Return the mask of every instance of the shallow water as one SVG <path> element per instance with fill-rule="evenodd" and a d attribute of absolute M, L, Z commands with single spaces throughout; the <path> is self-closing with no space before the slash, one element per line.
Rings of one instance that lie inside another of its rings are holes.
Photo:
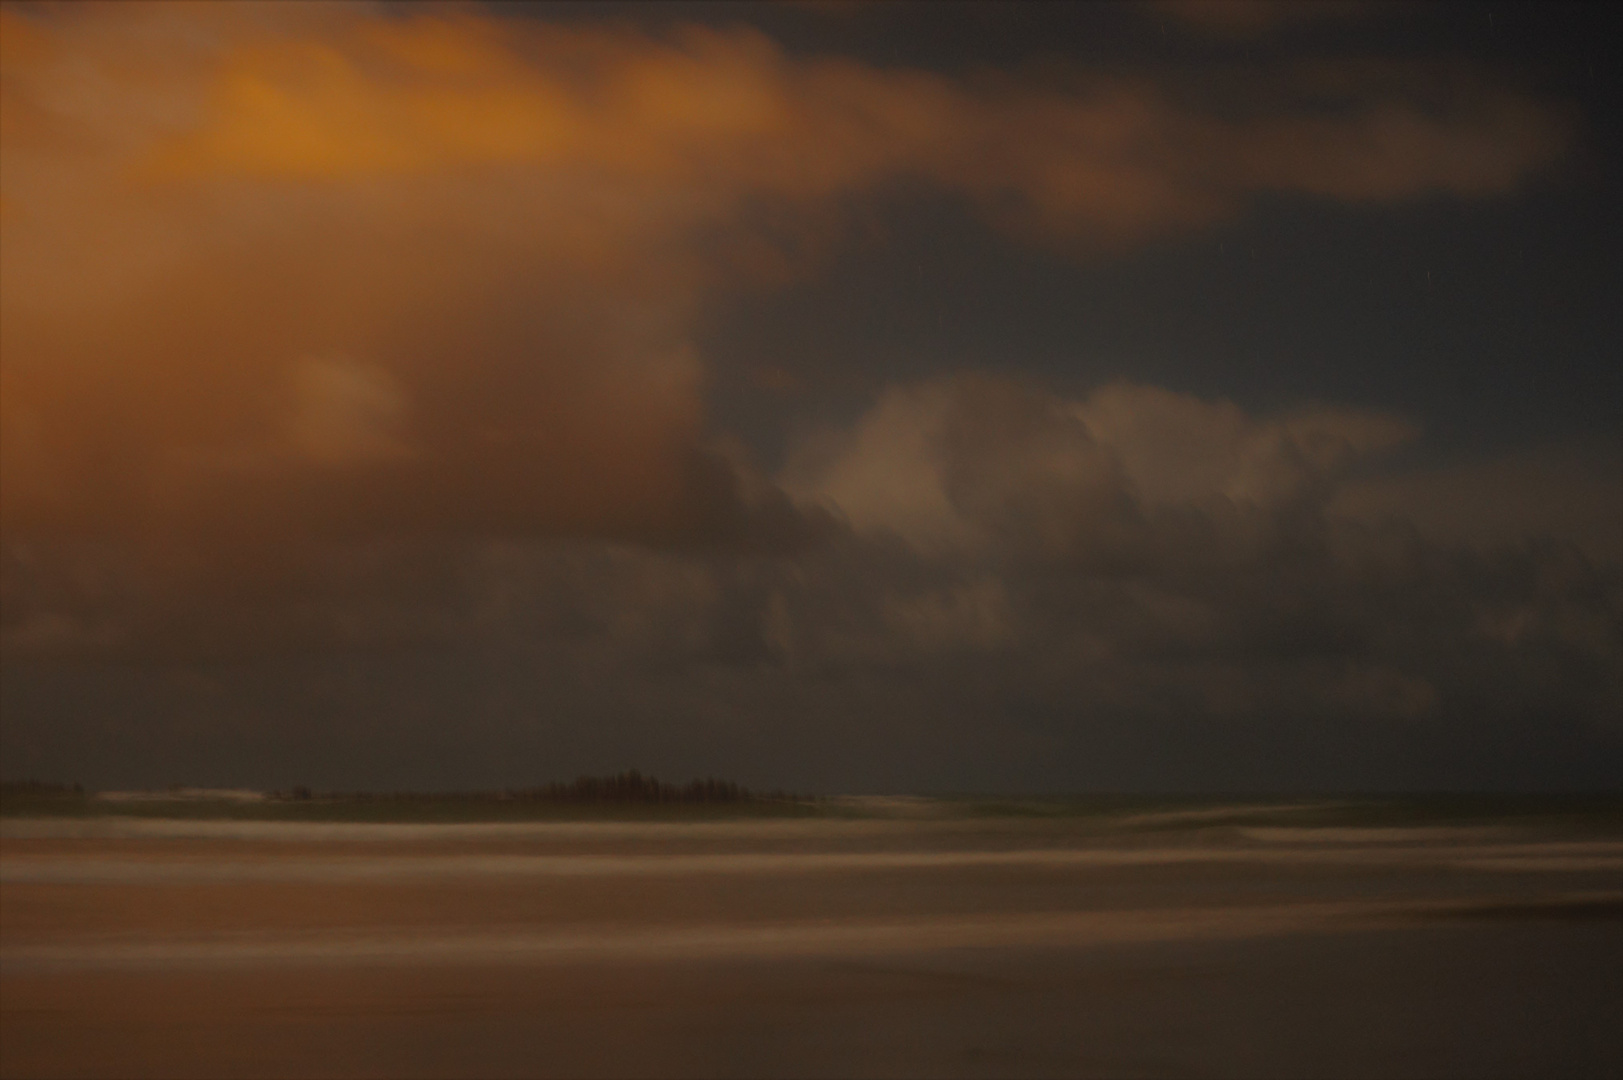
<path fill-rule="evenodd" d="M 908 814 L 876 819 L 410 824 L 76 818 L 0 820 L 0 1072 L 7 1076 L 656 1076 L 1616 1076 L 1623 1072 L 1623 839 L 1614 828 L 1561 821 L 1310 825 L 1283 824 L 1304 805 L 1207 807 L 1091 818 L 970 817 L 908 804 Z"/>

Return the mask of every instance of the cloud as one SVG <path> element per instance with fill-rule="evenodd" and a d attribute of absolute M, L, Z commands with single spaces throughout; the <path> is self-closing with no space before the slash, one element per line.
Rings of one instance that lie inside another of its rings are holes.
<path fill-rule="evenodd" d="M 1410 423 L 1387 414 L 1319 408 L 1258 419 L 1232 405 L 1119 382 L 1076 401 L 978 375 L 890 389 L 852 428 L 811 438 L 785 470 L 784 485 L 801 498 L 824 502 L 865 542 L 952 577 L 958 590 L 998 583 L 997 634 L 985 636 L 982 652 L 1007 666 L 1027 697 L 1154 715 L 1167 708 L 1217 720 L 1279 712 L 1351 722 L 1440 720 L 1482 708 L 1484 721 L 1517 709 L 1563 711 L 1611 729 L 1623 692 L 1623 594 L 1614 574 L 1559 541 L 1518 548 L 1428 541 L 1405 519 L 1347 515 L 1381 456 L 1416 436 Z M 878 581 L 824 625 L 846 628 L 819 638 L 815 621 L 795 628 L 803 660 L 820 647 L 824 663 L 850 662 L 851 623 L 884 624 L 895 604 Z M 1485 488 L 1462 497 L 1491 513 L 1496 493 Z M 925 604 L 948 610 L 940 585 Z M 1491 683 L 1502 699 L 1489 703 L 1479 695 Z M 861 655 L 886 654 L 871 642 Z"/>
<path fill-rule="evenodd" d="M 1014 384 L 974 375 L 890 390 L 850 431 L 810 438 L 787 465 L 782 483 L 800 498 L 826 502 L 860 533 L 892 532 L 925 552 L 1015 542 L 1060 555 L 1089 551 L 1125 559 L 1146 548 L 1152 515 L 1195 509 L 1218 520 L 1275 515 L 1324 503 L 1350 466 L 1410 441 L 1418 430 L 1391 414 L 1314 408 L 1258 422 L 1229 402 L 1211 402 L 1149 386 L 1120 383 L 1104 386 L 1082 401 L 1066 401 Z"/>
<path fill-rule="evenodd" d="M 296 399 L 288 439 L 300 453 L 320 463 L 341 464 L 385 459 L 409 452 L 400 440 L 399 431 L 405 407 L 405 397 L 390 373 L 379 368 L 363 366 L 342 356 L 304 359 L 292 374 Z"/>
<path fill-rule="evenodd" d="M 1141 497 L 1151 504 L 1201 503 L 1218 496 L 1242 504 L 1267 506 L 1322 493 L 1326 485 L 1337 481 L 1346 468 L 1367 457 L 1387 452 L 1417 437 L 1419 431 L 1411 422 L 1391 414 L 1321 407 L 1295 411 L 1269 421 L 1254 422 L 1230 402 L 1210 402 L 1156 388 L 1122 383 L 1101 389 L 1073 408 L 1092 436 L 1115 451 Z"/>
<path fill-rule="evenodd" d="M 1575 545 L 1596 564 L 1616 564 L 1623 559 L 1623 447 L 1604 439 L 1528 449 L 1486 460 L 1465 461 L 1361 479 L 1338 492 L 1330 508 L 1336 514 L 1372 523 L 1394 519 L 1411 522 L 1435 542 L 1496 548 L 1555 536 Z"/>
<path fill-rule="evenodd" d="M 9 695 L 49 685 L 69 658 L 117 658 L 145 679 L 202 669 L 235 686 L 305 686 L 274 709 L 327 717 L 320 735 L 276 729 L 289 761 L 307 761 L 311 746 L 351 746 L 352 768 L 382 768 L 369 745 L 437 745 L 436 755 L 463 761 L 475 746 L 510 748 L 469 777 L 608 767 L 621 757 L 839 787 L 1337 785 L 1564 783 L 1605 773 L 1623 712 L 1623 590 L 1617 576 L 1562 542 L 1461 546 L 1430 539 L 1406 520 L 1344 516 L 1337 504 L 1411 429 L 1387 414 L 1322 409 L 1257 417 L 1231 404 L 1118 382 L 1078 400 L 979 374 L 893 387 L 847 428 L 820 436 L 789 468 L 783 485 L 844 523 L 791 555 L 548 538 L 328 544 L 269 592 L 179 587 L 112 546 L 8 547 L 2 570 Z M 150 698 L 183 717 L 219 699 L 163 683 Z M 908 474 L 929 499 L 893 505 L 868 480 Z M 1187 438 L 1146 460 L 1143 439 L 1174 419 Z M 265 738 L 262 717 L 245 703 L 241 720 L 243 737 Z M 126 723 L 165 745 L 167 718 Z M 1288 484 L 1235 483 L 1258 473 L 1291 477 Z M 59 687 L 50 702 L 79 700 Z"/>
<path fill-rule="evenodd" d="M 853 206 L 912 184 L 941 190 L 1014 237 L 1086 257 L 1221 222 L 1274 194 L 1357 203 L 1506 194 L 1557 163 L 1573 134 L 1561 111 L 1464 66 L 1364 64 L 1290 66 L 1256 80 L 1230 71 L 1194 87 L 1165 72 L 953 75 L 790 54 L 756 31 L 567 26 L 453 10 L 283 5 L 4 7 L 0 104 L 0 645 L 7 657 L 7 761 L 71 734 L 114 755 L 187 757 L 203 730 L 312 761 L 414 746 L 441 763 L 475 741 L 607 769 L 639 738 L 685 753 L 756 745 L 848 783 L 1112 783 L 1110 772 L 1068 773 L 1109 732 L 1119 748 L 1230 724 L 1344 733 L 1359 724 L 1525 732 L 1544 717 L 1587 733 L 1618 713 L 1617 589 L 1581 555 L 1557 545 L 1471 552 L 1352 504 L 1374 462 L 1415 434 L 1401 417 L 1324 407 L 1265 417 L 1154 387 L 1117 383 L 1078 400 L 980 375 L 893 387 L 861 419 L 802 447 L 781 476 L 768 477 L 705 417 L 706 359 L 694 345 L 707 310 L 817 269 Z M 726 755 L 682 767 L 727 769 Z"/>
<path fill-rule="evenodd" d="M 8 56 L 4 324 L 5 525 L 8 532 L 88 531 L 170 547 L 215 546 L 193 528 L 198 519 L 241 518 L 237 533 L 269 532 L 267 543 L 305 535 L 380 535 L 403 530 L 683 536 L 724 489 L 703 432 L 702 367 L 688 340 L 695 260 L 676 243 L 665 210 L 573 177 L 481 173 L 326 186 L 311 179 L 237 183 L 225 176 L 155 179 L 154 154 L 206 127 L 215 84 L 235 62 L 279 49 L 323 51 L 324 34 L 355 34 L 389 20 L 332 9 L 320 20 L 263 9 L 188 19 L 179 8 L 5 14 L 21 59 Z"/>
<path fill-rule="evenodd" d="M 358 18 L 319 34 L 286 34 L 229 49 L 208 75 L 197 126 L 158 139 L 131 164 L 154 178 L 265 176 L 311 180 L 425 173 L 503 165 L 581 172 L 602 179 L 703 183 L 723 200 L 745 191 L 801 198 L 827 197 L 911 173 L 983 199 L 1015 200 L 1073 232 L 1187 225 L 1189 212 L 1256 192 L 1296 190 L 1350 199 L 1404 198 L 1434 190 L 1470 195 L 1506 190 L 1558 156 L 1570 132 L 1563 114 L 1457 65 L 1316 64 L 1273 72 L 1283 89 L 1246 91 L 1248 108 L 1227 118 L 1176 87 L 1146 78 L 1090 78 L 1067 92 L 1005 78 L 972 83 L 918 70 L 874 68 L 838 58 L 793 60 L 759 32 L 686 27 L 664 41 L 629 31 L 428 15 L 405 19 Z M 1340 109 L 1322 110 L 1329 93 Z"/>
<path fill-rule="evenodd" d="M 622 27 L 567 26 L 473 14 L 273 5 L 208 9 L 122 5 L 5 10 L 3 202 L 5 530 L 73 529 L 157 536 L 218 512 L 245 515 L 238 534 L 289 525 L 313 534 L 415 529 L 660 539 L 727 531 L 702 518 L 748 519 L 745 508 L 724 506 L 726 461 L 707 450 L 703 362 L 691 342 L 700 311 L 757 279 L 799 272 L 837 235 L 839 202 L 912 178 L 946 189 L 1026 238 L 1085 248 L 1132 243 L 1239 213 L 1251 195 L 1287 191 L 1353 201 L 1509 191 L 1560 155 L 1567 130 L 1551 108 L 1458 70 L 1318 70 L 1292 75 L 1266 96 L 1238 89 L 1243 108 L 1208 109 L 1170 81 L 1099 75 L 1060 89 L 1005 76 L 967 79 L 830 57 L 795 59 L 755 30 L 685 27 L 658 38 Z"/>

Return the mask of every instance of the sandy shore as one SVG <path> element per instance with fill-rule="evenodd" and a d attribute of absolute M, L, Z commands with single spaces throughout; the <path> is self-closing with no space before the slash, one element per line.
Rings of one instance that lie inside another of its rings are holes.
<path fill-rule="evenodd" d="M 1326 829 L 1203 824 L 1199 816 L 1146 831 L 1063 820 L 845 820 L 418 825 L 79 819 L 0 820 L 0 1072 L 7 1076 L 1049 1075 L 1054 1076 L 1617 1076 L 1623 1056 L 1623 839 L 1507 826 Z"/>

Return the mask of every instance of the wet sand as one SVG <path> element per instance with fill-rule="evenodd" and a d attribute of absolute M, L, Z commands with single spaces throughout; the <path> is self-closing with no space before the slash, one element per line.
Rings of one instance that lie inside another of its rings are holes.
<path fill-rule="evenodd" d="M 956 1076 L 1423 1077 L 1623 1074 L 1623 840 L 1614 833 L 1520 826 L 1296 828 L 1203 811 L 1182 819 L 1093 821 L 955 818 L 417 825 L 13 818 L 0 821 L 0 1075 L 11 1076 Z"/>

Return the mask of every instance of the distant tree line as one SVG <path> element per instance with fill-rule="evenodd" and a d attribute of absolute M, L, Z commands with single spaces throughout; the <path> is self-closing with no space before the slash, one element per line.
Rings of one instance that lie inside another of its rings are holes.
<path fill-rule="evenodd" d="M 737 803 L 751 801 L 789 801 L 799 798 L 781 790 L 764 793 L 753 792 L 734 782 L 712 778 L 696 779 L 681 785 L 662 782 L 634 769 L 611 776 L 601 777 L 582 776 L 569 783 L 554 782 L 543 786 L 495 791 L 421 792 L 334 792 L 318 794 L 303 786 L 270 793 L 270 798 L 295 801 L 312 800 L 445 801 L 502 801 L 563 804 L 599 804 L 604 803 L 671 804 Z"/>
<path fill-rule="evenodd" d="M 756 796 L 736 783 L 712 778 L 694 780 L 685 785 L 668 784 L 634 770 L 615 775 L 603 778 L 583 776 L 570 783 L 554 783 L 541 787 L 503 793 L 516 800 L 558 802 L 717 803 L 746 801 Z"/>

